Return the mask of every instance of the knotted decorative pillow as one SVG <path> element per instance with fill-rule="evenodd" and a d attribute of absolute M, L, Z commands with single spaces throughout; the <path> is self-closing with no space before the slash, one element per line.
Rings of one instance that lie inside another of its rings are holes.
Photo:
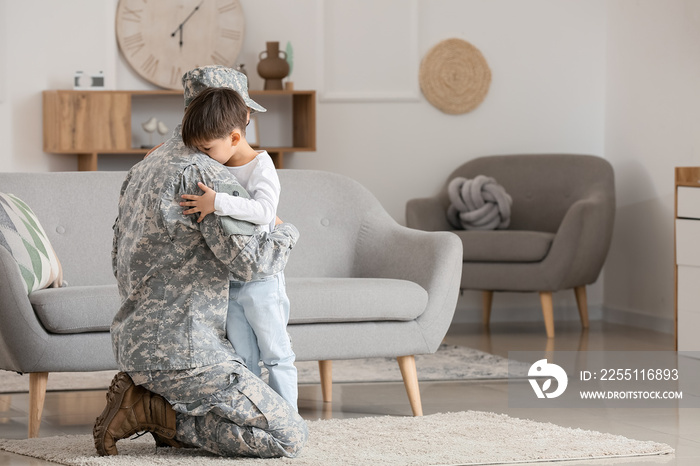
<path fill-rule="evenodd" d="M 28 294 L 36 290 L 51 286 L 58 287 L 62 286 L 62 272 L 60 264 L 47 236 L 34 212 L 23 201 L 11 194 L 0 193 L 0 246 L 8 250 L 17 263 L 27 289 Z"/>
<path fill-rule="evenodd" d="M 506 193 L 505 189 L 492 178 L 479 174 L 475 179 L 467 179 L 463 177 L 455 177 L 448 185 L 448 195 L 451 203 L 448 208 L 447 215 L 448 220 L 452 226 L 458 229 L 475 230 L 483 230 L 504 229 L 509 226 L 510 220 L 512 200 L 511 196 Z"/>

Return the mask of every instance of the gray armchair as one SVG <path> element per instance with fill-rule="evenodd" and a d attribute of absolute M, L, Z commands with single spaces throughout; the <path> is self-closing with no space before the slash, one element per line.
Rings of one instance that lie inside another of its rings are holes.
<path fill-rule="evenodd" d="M 410 200 L 406 207 L 407 227 L 431 231 L 448 230 L 459 236 L 463 244 L 463 270 L 461 282 L 462 289 L 483 290 L 483 321 L 489 324 L 493 291 L 539 292 L 548 337 L 554 337 L 552 291 L 574 288 L 583 328 L 588 327 L 586 286 L 596 281 L 605 260 L 611 240 L 615 211 L 614 176 L 612 166 L 605 160 L 596 156 L 557 154 L 509 155 L 480 157 L 458 167 L 448 178 L 441 192 L 434 197 Z M 478 175 L 493 177 L 513 198 L 510 227 L 504 230 L 454 230 L 446 216 L 448 206 L 447 183 L 457 176 L 473 179 Z"/>

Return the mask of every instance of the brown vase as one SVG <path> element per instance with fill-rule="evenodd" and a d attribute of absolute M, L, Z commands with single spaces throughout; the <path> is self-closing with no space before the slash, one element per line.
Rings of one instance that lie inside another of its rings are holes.
<path fill-rule="evenodd" d="M 266 50 L 259 54 L 259 62 L 257 68 L 258 74 L 265 79 L 264 90 L 283 90 L 282 79 L 288 75 L 289 71 L 289 65 L 286 60 L 286 53 L 279 50 L 279 42 L 266 42 Z M 283 56 L 279 57 L 281 53 Z M 262 57 L 266 54 L 265 58 Z"/>

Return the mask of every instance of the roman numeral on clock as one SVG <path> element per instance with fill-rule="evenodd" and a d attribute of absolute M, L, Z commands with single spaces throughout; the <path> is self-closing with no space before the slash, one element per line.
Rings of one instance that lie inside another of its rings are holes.
<path fill-rule="evenodd" d="M 234 2 L 219 7 L 218 10 L 219 14 L 220 14 L 236 9 L 238 6 L 238 4 Z"/>
<path fill-rule="evenodd" d="M 136 33 L 129 36 L 123 38 L 123 45 L 126 51 L 131 52 L 131 56 L 133 56 L 146 45 L 143 41 L 142 33 Z"/>
<path fill-rule="evenodd" d="M 171 72 L 170 83 L 171 85 L 175 85 L 178 83 L 182 76 L 182 71 L 180 67 L 177 67 L 173 66 Z"/>
<path fill-rule="evenodd" d="M 237 30 L 229 29 L 222 29 L 221 32 L 220 36 L 227 39 L 236 40 L 240 40 L 241 36 L 241 31 Z"/>
<path fill-rule="evenodd" d="M 130 21 L 140 23 L 141 19 L 141 12 L 144 10 L 138 9 L 131 9 L 125 5 L 122 17 L 123 20 Z"/>
<path fill-rule="evenodd" d="M 159 64 L 159 60 L 155 58 L 155 56 L 151 54 L 142 64 L 142 68 L 144 72 L 152 76 L 156 73 Z"/>

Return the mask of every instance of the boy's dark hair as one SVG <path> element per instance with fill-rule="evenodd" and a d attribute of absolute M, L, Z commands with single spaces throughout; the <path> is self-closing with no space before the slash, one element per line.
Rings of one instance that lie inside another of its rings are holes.
<path fill-rule="evenodd" d="M 193 99 L 187 107 L 182 122 L 182 138 L 186 146 L 195 149 L 203 143 L 228 136 L 235 129 L 239 129 L 244 137 L 247 124 L 248 108 L 242 97 L 234 90 L 227 88 L 207 88 L 200 92 L 197 97 Z"/>

